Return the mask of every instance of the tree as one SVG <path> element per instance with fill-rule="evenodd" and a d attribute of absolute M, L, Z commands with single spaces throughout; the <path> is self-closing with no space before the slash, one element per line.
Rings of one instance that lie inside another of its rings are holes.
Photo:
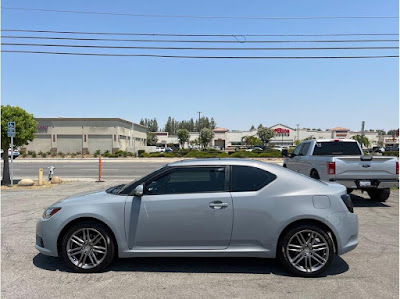
<path fill-rule="evenodd" d="M 207 128 L 202 128 L 199 135 L 199 140 L 204 149 L 205 148 L 206 148 L 210 142 L 211 142 L 214 137 L 215 134 L 214 133 L 211 129 Z"/>
<path fill-rule="evenodd" d="M 394 136 L 396 135 L 396 130 L 394 129 L 390 130 L 387 132 L 387 135 Z"/>
<path fill-rule="evenodd" d="M 275 136 L 275 134 L 273 130 L 269 128 L 263 127 L 259 127 L 257 133 L 257 134 L 259 137 L 264 146 L 268 144 L 269 140 Z"/>
<path fill-rule="evenodd" d="M 255 130 L 255 128 L 253 124 L 250 129 L 250 131 Z"/>
<path fill-rule="evenodd" d="M 147 132 L 147 145 L 150 146 L 155 146 L 157 143 L 158 139 L 156 134 L 152 132 Z"/>
<path fill-rule="evenodd" d="M 263 124 L 262 126 L 261 122 L 257 128 L 258 129 L 263 128 Z"/>
<path fill-rule="evenodd" d="M 14 147 L 22 146 L 27 144 L 35 138 L 35 134 L 37 130 L 37 123 L 32 114 L 30 114 L 23 109 L 19 107 L 14 107 L 9 105 L 5 106 L 1 105 L 1 147 L 3 151 L 3 158 L 4 162 L 3 171 L 3 184 L 8 185 L 11 183 L 9 171 L 9 166 L 8 149 L 10 145 L 10 139 L 7 135 L 8 128 L 7 123 L 10 121 L 14 121 L 16 126 L 16 135 L 14 138 Z"/>
<path fill-rule="evenodd" d="M 386 135 L 386 132 L 383 130 L 379 129 L 375 131 L 379 134 L 377 135 Z"/>
<path fill-rule="evenodd" d="M 181 145 L 182 149 L 184 148 L 184 144 L 189 141 L 190 137 L 189 131 L 186 129 L 179 129 L 178 131 L 177 129 L 177 134 L 179 142 Z"/>
<path fill-rule="evenodd" d="M 367 137 L 364 136 L 363 139 L 361 135 L 356 135 L 351 138 L 359 142 L 362 147 L 363 147 L 363 144 L 365 147 L 369 147 L 370 143 Z"/>
<path fill-rule="evenodd" d="M 212 117 L 209 124 L 209 128 L 211 129 L 215 129 L 216 125 L 216 123 L 213 117 Z"/>

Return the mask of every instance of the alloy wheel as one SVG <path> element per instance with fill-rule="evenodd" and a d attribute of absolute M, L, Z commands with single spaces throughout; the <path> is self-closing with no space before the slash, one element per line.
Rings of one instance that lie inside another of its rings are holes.
<path fill-rule="evenodd" d="M 293 235 L 289 240 L 286 247 L 286 254 L 291 265 L 298 270 L 302 272 L 308 273 L 312 273 L 317 271 L 321 269 L 328 262 L 330 253 L 328 244 L 328 240 L 318 232 L 311 230 L 301 230 Z"/>
<path fill-rule="evenodd" d="M 107 243 L 105 237 L 97 230 L 93 228 L 82 228 L 72 233 L 67 242 L 66 251 L 68 257 L 71 262 L 77 267 L 88 270 L 96 267 L 101 264 L 107 255 Z"/>

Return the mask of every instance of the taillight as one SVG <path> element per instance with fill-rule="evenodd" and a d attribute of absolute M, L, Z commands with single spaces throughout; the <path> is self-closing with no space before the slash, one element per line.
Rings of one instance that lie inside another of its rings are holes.
<path fill-rule="evenodd" d="M 396 173 L 398 176 L 399 172 L 399 162 L 396 162 Z"/>
<path fill-rule="evenodd" d="M 328 174 L 332 174 L 334 175 L 336 171 L 335 162 L 327 162 L 327 164 Z"/>
<path fill-rule="evenodd" d="M 349 195 L 347 194 L 343 195 L 341 197 L 347 208 L 348 208 L 349 212 L 354 213 L 353 204 L 351 199 Z"/>

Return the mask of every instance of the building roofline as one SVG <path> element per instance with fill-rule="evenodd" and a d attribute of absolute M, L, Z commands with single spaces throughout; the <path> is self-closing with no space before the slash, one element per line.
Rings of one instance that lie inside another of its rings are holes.
<path fill-rule="evenodd" d="M 286 127 L 292 130 L 297 130 L 289 126 L 285 125 L 281 123 L 277 123 L 277 124 L 271 126 L 268 128 L 271 128 L 279 125 L 282 126 Z"/>
<path fill-rule="evenodd" d="M 106 121 L 118 121 L 131 125 L 139 126 L 147 129 L 147 127 L 143 125 L 136 123 L 120 118 L 115 118 L 109 117 L 111 118 L 103 117 L 34 117 L 36 121 L 37 120 L 56 121 Z"/>

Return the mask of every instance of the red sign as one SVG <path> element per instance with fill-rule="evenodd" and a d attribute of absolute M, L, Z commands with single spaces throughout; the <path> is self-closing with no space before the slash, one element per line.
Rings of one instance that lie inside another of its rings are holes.
<path fill-rule="evenodd" d="M 274 129 L 274 132 L 277 134 L 289 134 L 290 132 L 290 130 L 281 128 L 278 128 Z"/>

